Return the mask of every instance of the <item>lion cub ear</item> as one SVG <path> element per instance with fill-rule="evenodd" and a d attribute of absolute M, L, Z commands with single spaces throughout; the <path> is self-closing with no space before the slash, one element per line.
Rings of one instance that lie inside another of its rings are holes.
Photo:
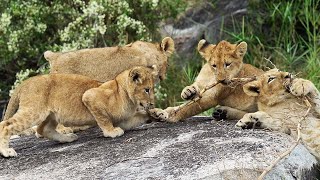
<path fill-rule="evenodd" d="M 129 73 L 129 76 L 132 80 L 134 82 L 137 84 L 142 84 L 142 75 L 141 70 L 143 70 L 139 67 L 137 67 L 133 68 Z"/>
<path fill-rule="evenodd" d="M 238 57 L 243 57 L 247 51 L 247 43 L 246 42 L 242 42 L 236 46 L 235 55 Z"/>
<path fill-rule="evenodd" d="M 251 82 L 250 82 L 244 85 L 243 88 L 244 91 L 247 95 L 252 96 L 259 96 L 260 92 L 260 83 L 257 81 L 253 81 Z"/>
<path fill-rule="evenodd" d="M 170 57 L 173 52 L 175 51 L 174 42 L 172 38 L 170 37 L 165 37 L 162 41 L 160 46 L 162 51 L 165 52 L 166 56 L 169 57 Z"/>
<path fill-rule="evenodd" d="M 199 41 L 197 49 L 201 56 L 207 61 L 209 61 L 210 58 L 213 50 L 216 46 L 217 45 L 213 45 L 206 41 L 206 40 L 203 39 Z"/>

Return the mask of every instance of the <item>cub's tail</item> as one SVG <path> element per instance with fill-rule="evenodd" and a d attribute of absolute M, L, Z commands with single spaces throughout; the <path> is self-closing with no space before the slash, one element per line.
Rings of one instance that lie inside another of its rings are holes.
<path fill-rule="evenodd" d="M 20 99 L 19 97 L 20 93 L 20 89 L 21 88 L 17 87 L 11 97 L 8 104 L 4 115 L 3 120 L 6 120 L 12 117 L 16 112 L 19 106 Z"/>
<path fill-rule="evenodd" d="M 45 53 L 44 51 L 44 56 L 46 60 L 50 62 L 51 61 L 57 59 L 57 57 L 61 54 L 59 53 L 55 53 L 51 51 L 46 51 Z"/>

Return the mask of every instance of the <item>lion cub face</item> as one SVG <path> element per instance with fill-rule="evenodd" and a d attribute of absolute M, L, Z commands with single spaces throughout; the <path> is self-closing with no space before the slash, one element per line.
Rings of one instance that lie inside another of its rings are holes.
<path fill-rule="evenodd" d="M 201 40 L 198 44 L 198 50 L 200 54 L 207 62 L 210 66 L 215 75 L 217 81 L 223 83 L 221 84 L 226 84 L 233 78 L 238 74 L 242 67 L 243 62 L 243 58 L 247 50 L 247 46 L 246 42 L 242 42 L 239 44 L 231 44 L 226 41 L 221 41 L 218 45 L 209 44 L 206 40 Z"/>
<path fill-rule="evenodd" d="M 268 71 L 262 75 L 256 80 L 245 85 L 243 87 L 244 92 L 250 96 L 257 96 L 262 100 L 268 101 L 272 101 L 272 99 L 278 99 L 283 96 L 290 94 L 290 87 L 293 80 L 293 76 L 290 73 L 286 72 L 282 72 L 277 69 L 273 69 Z"/>
<path fill-rule="evenodd" d="M 155 76 L 157 76 L 157 70 L 152 68 L 140 67 L 135 67 L 129 72 L 129 76 L 130 78 L 128 86 L 130 87 L 128 91 L 129 98 L 130 96 L 138 106 L 138 111 L 145 111 L 149 109 L 154 108 L 154 86 Z"/>
<path fill-rule="evenodd" d="M 148 59 L 155 59 L 160 64 L 157 64 L 159 72 L 157 77 L 161 80 L 165 79 L 168 65 L 168 59 L 174 51 L 175 50 L 174 43 L 173 39 L 169 37 L 165 37 L 161 42 L 162 43 L 152 43 L 141 41 L 137 41 L 125 46 L 133 47 L 131 48 L 137 49 L 144 53 L 144 56 Z"/>

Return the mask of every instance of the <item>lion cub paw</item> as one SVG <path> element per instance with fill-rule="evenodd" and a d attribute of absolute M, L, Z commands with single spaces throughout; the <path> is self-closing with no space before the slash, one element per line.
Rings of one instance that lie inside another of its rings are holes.
<path fill-rule="evenodd" d="M 199 94 L 199 90 L 198 87 L 197 87 L 193 85 L 192 86 L 188 86 L 184 88 L 181 94 L 181 98 L 185 100 L 188 100 L 193 99 Z"/>
<path fill-rule="evenodd" d="M 122 136 L 124 134 L 124 130 L 119 127 L 115 127 L 113 130 L 109 131 L 104 130 L 103 132 L 104 136 L 105 137 L 109 137 L 114 138 L 120 136 Z"/>
<path fill-rule="evenodd" d="M 217 120 L 226 120 L 227 118 L 227 113 L 228 113 L 227 109 L 226 109 L 222 107 L 217 107 L 219 108 L 216 108 L 212 115 L 213 118 Z"/>
<path fill-rule="evenodd" d="M 314 90 L 315 88 L 315 87 L 312 82 L 308 81 L 309 80 L 299 79 L 294 79 L 292 84 L 290 88 L 290 91 L 293 95 L 298 96 L 303 96 L 308 94 Z"/>
<path fill-rule="evenodd" d="M 72 142 L 78 139 L 78 136 L 77 135 L 73 133 L 68 133 L 70 134 L 65 134 L 64 142 Z"/>
<path fill-rule="evenodd" d="M 260 121 L 258 117 L 257 117 L 253 114 L 247 113 L 249 114 L 245 114 L 243 118 L 238 121 L 235 126 L 236 128 L 245 129 L 251 129 L 256 127 L 260 127 L 262 126 L 262 122 Z"/>
<path fill-rule="evenodd" d="M 16 151 L 12 148 L 6 148 L 0 147 L 0 154 L 5 157 L 13 157 L 17 156 L 17 155 Z"/>
<path fill-rule="evenodd" d="M 150 116 L 161 121 L 165 121 L 167 120 L 169 115 L 168 114 L 167 112 L 163 110 L 158 108 L 153 108 L 155 109 L 151 109 L 149 110 Z"/>

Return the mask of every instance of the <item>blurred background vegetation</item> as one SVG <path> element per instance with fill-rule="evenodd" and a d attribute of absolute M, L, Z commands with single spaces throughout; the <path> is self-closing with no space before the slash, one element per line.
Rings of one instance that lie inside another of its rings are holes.
<path fill-rule="evenodd" d="M 122 45 L 136 40 L 155 41 L 161 41 L 159 30 L 160 25 L 169 22 L 173 22 L 182 18 L 188 9 L 197 7 L 202 3 L 209 3 L 214 6 L 217 0 L 125 0 L 56 0 L 52 1 L 46 0 L 32 0 L 28 1 L 20 0 L 2 0 L 0 7 L 0 100 L 5 101 L 9 98 L 9 92 L 15 82 L 18 83 L 30 76 L 48 72 L 47 63 L 43 57 L 43 53 L 47 50 L 60 51 L 66 51 L 84 48 L 100 47 Z M 265 70 L 268 63 L 263 58 L 269 58 L 276 64 L 279 69 L 289 71 L 312 81 L 320 88 L 320 7 L 319 0 L 292 1 L 268 0 L 249 0 L 245 16 L 232 20 L 232 25 L 226 26 L 221 22 L 221 38 L 234 43 L 246 40 L 249 49 L 245 59 L 246 63 L 250 63 Z M 170 58 L 170 64 L 166 80 L 157 87 L 158 106 L 163 107 L 176 105 L 181 102 L 180 93 L 184 86 L 191 84 L 199 71 L 203 62 L 195 50 L 191 55 L 186 57 L 177 54 Z"/>

